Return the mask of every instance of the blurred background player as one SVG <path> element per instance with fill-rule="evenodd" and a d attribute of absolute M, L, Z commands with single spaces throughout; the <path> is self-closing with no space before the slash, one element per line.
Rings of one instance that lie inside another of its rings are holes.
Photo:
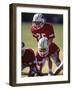
<path fill-rule="evenodd" d="M 38 42 L 40 39 L 40 38 L 45 37 L 49 38 L 48 39 L 49 51 L 50 56 L 53 58 L 53 59 L 56 65 L 59 66 L 61 62 L 59 58 L 58 59 L 58 55 L 60 50 L 58 46 L 53 42 L 53 40 L 55 37 L 54 30 L 52 24 L 46 22 L 45 18 L 44 17 L 41 13 L 38 13 L 34 15 L 33 18 L 32 22 L 32 26 L 31 30 L 33 37 L 35 37 Z"/>
<path fill-rule="evenodd" d="M 34 67 L 34 63 L 35 57 L 34 51 L 30 48 L 25 48 L 25 45 L 22 41 L 22 49 L 21 47 L 22 55 L 22 70 L 27 67 L 31 68 L 30 69 L 29 72 L 29 76 L 32 76 L 34 72 L 32 68 Z"/>
<path fill-rule="evenodd" d="M 31 29 L 33 36 L 34 37 L 38 40 L 37 41 L 41 38 L 45 36 L 46 37 L 48 38 L 49 44 L 53 41 L 53 38 L 55 38 L 54 30 L 52 24 L 48 23 L 47 24 L 43 14 L 39 13 L 38 14 L 34 14 L 32 22 L 32 29 Z"/>

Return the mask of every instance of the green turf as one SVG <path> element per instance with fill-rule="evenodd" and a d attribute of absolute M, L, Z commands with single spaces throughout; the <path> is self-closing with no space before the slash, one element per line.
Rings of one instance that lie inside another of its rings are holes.
<path fill-rule="evenodd" d="M 26 46 L 26 47 L 30 48 L 34 48 L 32 49 L 37 50 L 37 42 L 35 38 L 33 38 L 31 31 L 31 23 L 23 23 L 22 26 L 22 41 L 24 41 Z M 53 24 L 54 31 L 55 33 L 55 37 L 54 42 L 59 46 L 62 51 L 63 47 L 63 26 L 60 24 Z"/>

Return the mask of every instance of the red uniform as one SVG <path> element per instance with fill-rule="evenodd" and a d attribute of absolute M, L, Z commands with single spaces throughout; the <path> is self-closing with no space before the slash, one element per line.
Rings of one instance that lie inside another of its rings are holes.
<path fill-rule="evenodd" d="M 37 51 L 36 56 L 38 64 L 43 64 L 46 57 L 48 57 L 48 55 L 44 57 L 41 57 Z"/>
<path fill-rule="evenodd" d="M 25 49 L 24 55 L 22 57 L 22 70 L 26 67 L 30 67 L 29 74 L 28 76 L 34 76 L 34 75 L 36 72 L 36 66 L 34 62 L 35 60 L 35 55 L 33 50 L 28 48 L 29 49 Z"/>
<path fill-rule="evenodd" d="M 36 60 L 37 64 L 38 65 L 40 66 L 39 72 L 40 71 L 41 73 L 42 69 L 42 68 L 46 60 L 47 57 L 47 59 L 51 56 L 52 56 L 57 66 L 60 64 L 59 55 L 59 47 L 54 43 L 52 43 L 49 48 L 50 48 L 48 55 L 44 57 L 41 57 L 37 51 L 36 55 L 37 61 Z M 52 49 L 52 47 L 53 47 L 53 48 Z"/>
<path fill-rule="evenodd" d="M 26 65 L 31 64 L 33 63 L 35 59 L 35 55 L 33 50 L 31 49 L 25 49 L 25 52 L 23 56 L 22 57 L 22 64 Z"/>
<path fill-rule="evenodd" d="M 45 36 L 46 37 L 49 39 L 50 38 L 54 38 L 55 37 L 54 32 L 53 26 L 51 24 L 45 23 L 47 24 L 43 24 L 45 25 L 40 29 L 37 30 L 32 27 L 31 32 L 32 30 L 33 38 L 34 36 L 37 40 L 37 41 L 41 38 Z"/>

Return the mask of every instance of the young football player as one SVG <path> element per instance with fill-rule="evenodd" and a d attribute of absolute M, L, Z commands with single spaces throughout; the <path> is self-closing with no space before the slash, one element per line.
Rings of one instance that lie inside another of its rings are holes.
<path fill-rule="evenodd" d="M 27 67 L 31 68 L 30 69 L 29 74 L 29 76 L 33 76 L 34 72 L 32 68 L 34 67 L 34 63 L 35 57 L 34 51 L 30 48 L 25 48 L 25 45 L 22 41 L 22 49 L 21 47 L 22 51 L 21 49 L 22 53 L 22 70 Z"/>
<path fill-rule="evenodd" d="M 50 46 L 49 48 L 48 39 L 45 37 L 44 37 L 40 39 L 38 43 L 38 50 L 36 56 L 36 61 L 35 59 L 37 70 L 39 70 L 40 73 L 42 73 L 42 68 L 45 63 L 46 59 L 48 62 L 48 66 L 49 70 L 48 74 L 53 75 L 52 68 L 52 62 L 50 58 L 51 57 L 53 57 L 54 60 L 56 65 L 58 66 L 59 64 L 58 59 L 60 62 L 59 55 L 59 49 L 54 43 L 50 44 L 53 45 L 51 46 L 55 48 L 51 49 L 51 48 Z M 50 48 L 50 50 L 48 49 Z"/>
<path fill-rule="evenodd" d="M 38 42 L 40 39 L 40 38 L 45 37 L 49 38 L 48 39 L 49 51 L 49 52 L 53 59 L 57 66 L 61 63 L 60 59 L 58 59 L 56 58 L 56 54 L 60 53 L 59 52 L 59 48 L 53 41 L 53 40 L 55 37 L 54 30 L 52 24 L 48 23 L 46 23 L 46 21 L 44 17 L 41 13 L 38 13 L 33 16 L 32 25 L 31 31 L 33 35 L 33 37 L 35 37 Z M 56 52 L 56 53 L 55 54 L 55 52 Z M 51 54 L 52 54 L 53 55 L 51 55 Z"/>
<path fill-rule="evenodd" d="M 49 72 L 47 73 L 52 74 L 53 74 L 52 71 L 52 61 L 51 61 L 49 56 L 49 52 L 48 39 L 45 37 L 44 37 L 40 39 L 38 43 L 38 50 L 36 54 L 36 61 L 35 59 L 37 69 L 39 73 L 42 73 L 42 69 L 46 61 L 47 60 L 48 60 L 48 64 Z"/>
<path fill-rule="evenodd" d="M 44 37 L 47 37 L 48 39 L 49 44 L 52 42 L 55 37 L 54 30 L 52 24 L 48 23 L 47 24 L 44 16 L 44 15 L 40 13 L 37 14 L 36 13 L 33 17 L 32 24 L 31 32 L 32 30 L 33 38 L 34 36 L 37 40 L 37 42 L 40 38 Z"/>

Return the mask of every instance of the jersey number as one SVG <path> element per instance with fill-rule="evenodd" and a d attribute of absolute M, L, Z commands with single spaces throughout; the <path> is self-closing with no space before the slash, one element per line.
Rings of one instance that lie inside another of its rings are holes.
<path fill-rule="evenodd" d="M 36 33 L 37 39 L 39 40 L 41 38 L 46 36 L 45 33 L 40 33 L 42 34 Z"/>

